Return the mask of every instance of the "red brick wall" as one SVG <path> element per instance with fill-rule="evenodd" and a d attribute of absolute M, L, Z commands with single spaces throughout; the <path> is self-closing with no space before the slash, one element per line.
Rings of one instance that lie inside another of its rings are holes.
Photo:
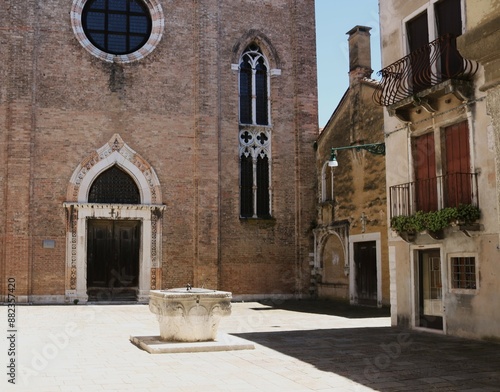
<path fill-rule="evenodd" d="M 317 129 L 314 3 L 291 0 L 263 1 L 251 0 L 206 0 L 179 2 L 161 1 L 165 17 L 164 35 L 157 48 L 143 60 L 123 65 L 106 63 L 94 57 L 81 47 L 72 30 L 69 14 L 71 1 L 55 1 L 35 8 L 35 2 L 4 1 L 0 6 L 0 18 L 7 21 L 6 28 L 0 31 L 0 41 L 8 53 L 8 61 L 1 61 L 0 71 L 4 80 L 0 105 L 0 124 L 6 130 L 0 134 L 0 272 L 6 276 L 15 275 L 19 283 L 18 294 L 43 295 L 65 295 L 66 216 L 63 206 L 70 177 L 81 160 L 107 142 L 114 133 L 119 133 L 125 142 L 153 166 L 162 187 L 163 201 L 167 206 L 163 219 L 162 260 L 162 284 L 164 288 L 183 286 L 187 283 L 223 288 L 238 294 L 282 292 L 291 293 L 308 287 L 307 263 L 312 241 L 310 228 L 314 212 L 315 175 L 313 143 Z M 252 30 L 259 31 L 272 45 L 279 57 L 282 74 L 271 79 L 273 135 L 272 144 L 273 206 L 275 219 L 271 222 L 248 222 L 239 219 L 237 72 L 230 69 L 236 56 L 232 48 Z M 43 239 L 55 240 L 55 249 L 43 249 Z M 259 12 L 249 12 L 254 6 Z"/>

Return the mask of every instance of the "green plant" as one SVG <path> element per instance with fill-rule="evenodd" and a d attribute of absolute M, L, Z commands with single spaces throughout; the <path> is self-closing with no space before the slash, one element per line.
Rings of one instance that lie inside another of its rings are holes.
<path fill-rule="evenodd" d="M 481 215 L 481 213 L 480 209 L 476 206 L 469 204 L 460 204 L 457 208 L 457 220 L 460 222 L 464 222 L 468 224 L 476 221 L 480 219 Z"/>
<path fill-rule="evenodd" d="M 401 216 L 396 216 L 392 217 L 391 222 L 391 228 L 400 233 L 403 232 L 414 232 L 414 229 L 411 224 L 410 220 L 410 216 L 399 215 Z"/>
<path fill-rule="evenodd" d="M 413 215 L 409 216 L 396 216 L 391 219 L 391 227 L 398 232 L 402 232 L 415 233 L 425 230 L 426 226 L 426 216 L 427 214 L 421 211 L 419 211 Z"/>
<path fill-rule="evenodd" d="M 450 207 L 435 211 L 428 212 L 418 211 L 414 214 L 410 216 L 396 216 L 391 219 L 391 228 L 400 233 L 404 232 L 409 233 L 414 233 L 421 232 L 425 230 L 432 232 L 437 232 L 451 225 L 451 223 L 456 221 L 470 223 L 477 221 L 480 217 L 481 213 L 478 207 L 471 205 L 464 205 L 462 204 L 457 207 Z"/>
<path fill-rule="evenodd" d="M 412 226 L 413 226 L 415 232 L 419 232 L 424 231 L 427 227 L 428 217 L 428 213 L 422 212 L 424 211 L 417 211 L 414 215 L 410 217 L 410 221 Z"/>
<path fill-rule="evenodd" d="M 448 207 L 438 211 L 432 212 L 427 212 L 426 230 L 430 231 L 435 232 L 442 230 L 450 225 L 454 220 L 455 222 L 458 216 L 457 208 Z"/>

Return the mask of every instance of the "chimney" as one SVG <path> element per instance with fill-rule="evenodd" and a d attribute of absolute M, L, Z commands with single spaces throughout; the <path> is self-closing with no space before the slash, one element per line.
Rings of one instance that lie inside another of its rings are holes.
<path fill-rule="evenodd" d="M 348 41 L 349 45 L 349 78 L 350 86 L 359 82 L 359 80 L 365 77 L 370 78 L 373 71 L 371 68 L 370 35 L 371 27 L 357 25 L 345 34 L 349 35 Z"/>

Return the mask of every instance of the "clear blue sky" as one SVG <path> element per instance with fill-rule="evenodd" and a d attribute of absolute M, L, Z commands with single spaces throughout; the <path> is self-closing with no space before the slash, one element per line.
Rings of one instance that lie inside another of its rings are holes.
<path fill-rule="evenodd" d="M 373 73 L 371 78 L 380 79 L 376 73 L 381 69 L 379 24 L 378 11 L 378 0 L 315 0 L 316 10 L 317 52 L 318 84 L 319 118 L 319 126 L 324 127 L 348 87 L 348 71 L 349 66 L 347 37 L 346 33 L 356 25 L 362 25 L 371 27 L 371 56 Z"/>

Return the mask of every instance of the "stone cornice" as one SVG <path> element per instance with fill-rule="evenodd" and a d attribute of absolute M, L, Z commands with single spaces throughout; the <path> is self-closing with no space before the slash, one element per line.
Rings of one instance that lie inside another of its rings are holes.
<path fill-rule="evenodd" d="M 117 210 L 159 210 L 163 211 L 166 209 L 166 205 L 160 204 L 162 205 L 154 204 L 149 205 L 139 204 L 116 204 L 94 203 L 86 203 L 68 202 L 64 202 L 63 205 L 66 208 L 71 207 L 79 209 L 108 209 L 113 208 Z"/>

